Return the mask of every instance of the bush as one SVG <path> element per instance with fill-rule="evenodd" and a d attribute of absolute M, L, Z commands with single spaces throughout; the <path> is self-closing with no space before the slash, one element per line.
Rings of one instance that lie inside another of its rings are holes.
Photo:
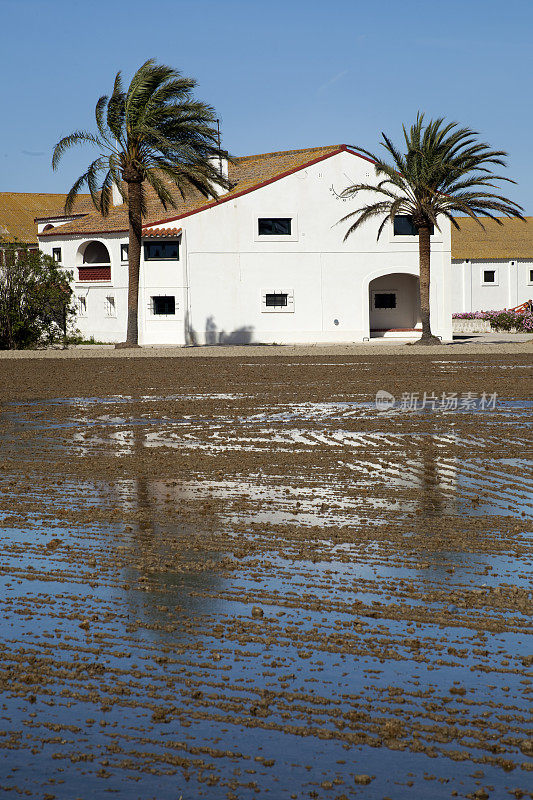
<path fill-rule="evenodd" d="M 50 344 L 63 341 L 74 314 L 70 284 L 71 274 L 60 268 L 53 259 L 39 251 L 30 251 L 17 244 L 5 246 L 0 267 L 0 349 L 21 349 Z"/>
<path fill-rule="evenodd" d="M 454 319 L 476 319 L 487 320 L 491 323 L 491 328 L 496 331 L 506 331 L 515 330 L 518 332 L 533 332 L 533 314 L 531 310 L 521 313 L 511 310 L 505 310 L 456 313 L 452 315 Z"/>

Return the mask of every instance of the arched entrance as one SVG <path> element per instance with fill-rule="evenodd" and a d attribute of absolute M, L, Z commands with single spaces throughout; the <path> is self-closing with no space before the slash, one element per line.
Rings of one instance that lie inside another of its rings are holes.
<path fill-rule="evenodd" d="M 390 273 L 376 278 L 369 283 L 369 323 L 371 337 L 388 336 L 402 336 L 418 335 L 421 327 L 419 281 L 417 276 L 406 273 Z"/>

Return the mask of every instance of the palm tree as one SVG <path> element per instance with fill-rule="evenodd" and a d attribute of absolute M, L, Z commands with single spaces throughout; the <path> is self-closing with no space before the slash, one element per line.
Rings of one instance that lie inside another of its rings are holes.
<path fill-rule="evenodd" d="M 184 198 L 193 187 L 206 197 L 217 197 L 216 187 L 229 188 L 229 182 L 215 169 L 216 157 L 221 158 L 214 109 L 194 99 L 191 93 L 197 82 L 150 58 L 134 74 L 128 89 L 124 90 L 120 71 L 116 74 L 112 95 L 100 97 L 95 108 L 97 135 L 87 131 L 76 131 L 60 140 L 53 151 L 52 166 L 55 171 L 64 152 L 73 145 L 88 144 L 99 150 L 98 156 L 75 182 L 66 198 L 65 212 L 69 213 L 81 188 L 87 185 L 95 207 L 105 218 L 111 209 L 113 185 L 117 186 L 128 208 L 129 226 L 129 271 L 127 341 L 117 346 L 138 347 L 138 301 L 142 224 L 146 211 L 145 184 L 151 187 L 165 209 L 177 206 L 176 197 Z"/>
<path fill-rule="evenodd" d="M 358 184 L 347 187 L 340 197 L 351 198 L 362 192 L 369 192 L 380 197 L 344 216 L 339 222 L 350 220 L 351 224 L 344 237 L 344 241 L 365 222 L 375 217 L 382 217 L 377 236 L 378 240 L 388 221 L 393 224 L 396 215 L 409 215 L 418 233 L 422 336 L 418 344 L 439 344 L 439 339 L 432 335 L 430 321 L 430 237 L 433 226 L 439 229 L 439 217 L 445 217 L 456 228 L 460 228 L 460 221 L 453 215 L 462 214 L 474 219 L 484 228 L 480 214 L 502 224 L 495 214 L 523 219 L 521 206 L 491 190 L 501 191 L 494 182 L 503 180 L 515 183 L 509 179 L 493 173 L 493 166 L 505 166 L 505 152 L 492 150 L 488 145 L 477 140 L 478 133 L 467 128 L 459 128 L 456 122 L 446 123 L 442 117 L 424 124 L 424 114 L 419 112 L 409 131 L 403 126 L 406 152 L 402 153 L 383 132 L 381 144 L 391 158 L 390 163 L 362 148 L 353 149 L 373 159 L 378 185 Z"/>

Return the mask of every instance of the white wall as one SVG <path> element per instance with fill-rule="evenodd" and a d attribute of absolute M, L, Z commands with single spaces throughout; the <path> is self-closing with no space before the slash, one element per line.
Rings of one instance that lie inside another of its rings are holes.
<path fill-rule="evenodd" d="M 378 223 L 368 223 L 343 243 L 348 223 L 337 224 L 340 218 L 358 206 L 354 201 L 344 202 L 337 196 L 347 186 L 356 182 L 374 180 L 373 166 L 365 160 L 344 152 L 258 189 L 168 224 L 183 228 L 179 262 L 141 262 L 139 311 L 141 344 L 184 344 L 190 335 L 195 342 L 339 342 L 360 341 L 369 336 L 369 281 L 391 273 L 418 275 L 418 237 L 395 237 L 389 225 L 377 243 L 376 238 Z M 77 320 L 82 334 L 106 341 L 121 341 L 126 337 L 127 265 L 120 262 L 120 244 L 128 242 L 126 234 L 62 238 L 59 233 L 57 238 L 43 237 L 40 246 L 46 253 L 61 245 L 64 267 L 74 268 L 79 248 L 91 238 L 105 242 L 111 256 L 111 282 L 84 284 L 75 281 L 75 293 L 87 293 L 88 316 Z M 432 237 L 431 309 L 433 333 L 451 340 L 451 305 L 450 232 L 448 224 Z M 258 217 L 291 217 L 293 223 L 290 237 L 258 236 L 257 226 Z M 173 318 L 154 317 L 150 309 L 150 298 L 161 293 L 176 297 L 176 313 Z M 266 291 L 292 294 L 294 302 L 288 310 L 265 310 L 262 299 Z M 105 296 L 112 290 L 116 296 L 117 316 L 114 320 L 104 317 Z"/>
<path fill-rule="evenodd" d="M 463 261 L 453 260 L 452 265 L 452 307 L 454 313 L 496 310 L 507 308 L 512 308 L 528 300 L 533 298 L 533 280 L 529 277 L 533 268 L 533 260 L 513 259 L 511 260 L 481 260 Z M 485 270 L 495 270 L 495 283 L 489 284 L 483 281 Z"/>
<path fill-rule="evenodd" d="M 269 342 L 359 341 L 368 336 L 368 283 L 372 277 L 394 272 L 418 273 L 418 237 L 395 237 L 388 228 L 376 243 L 377 224 L 369 223 L 344 243 L 343 238 L 348 223 L 336 224 L 356 204 L 341 201 L 337 196 L 349 183 L 372 180 L 374 167 L 362 159 L 342 153 L 248 194 L 179 221 L 187 235 L 190 319 L 197 342 L 202 343 L 219 335 Z M 448 224 L 432 238 L 432 308 L 435 333 L 447 339 L 451 338 L 450 235 Z M 290 237 L 258 237 L 257 218 L 271 216 L 293 218 L 293 230 Z M 264 312 L 261 306 L 261 295 L 265 291 L 291 291 L 294 295 L 293 311 Z"/>

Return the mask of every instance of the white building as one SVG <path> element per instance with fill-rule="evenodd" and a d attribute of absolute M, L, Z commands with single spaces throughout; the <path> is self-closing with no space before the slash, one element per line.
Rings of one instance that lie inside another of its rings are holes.
<path fill-rule="evenodd" d="M 343 215 L 356 208 L 354 201 L 341 201 L 338 194 L 350 184 L 375 180 L 373 165 L 344 145 L 241 157 L 228 166 L 232 189 L 213 201 L 194 193 L 176 209 L 165 213 L 153 195 L 149 195 L 148 213 L 144 222 L 139 304 L 139 338 L 141 344 L 354 342 L 380 335 L 418 338 L 420 331 L 418 261 L 418 239 L 409 229 L 407 217 L 386 228 L 377 242 L 377 222 L 370 222 L 343 243 L 347 224 L 336 224 Z M 78 305 L 77 325 L 84 336 L 111 342 L 126 339 L 128 265 L 127 260 L 128 227 L 126 207 L 117 204 L 105 220 L 97 212 L 73 219 L 38 219 L 40 247 L 74 272 L 74 288 Z M 447 341 L 452 337 L 451 235 L 448 223 L 432 236 L 431 312 L 433 332 Z"/>
<path fill-rule="evenodd" d="M 503 219 L 503 226 L 489 220 L 484 223 L 485 231 L 472 219 L 460 218 L 461 229 L 452 231 L 452 307 L 454 313 L 496 310 L 515 307 L 533 298 L 533 218 L 529 217 L 526 221 Z"/>

